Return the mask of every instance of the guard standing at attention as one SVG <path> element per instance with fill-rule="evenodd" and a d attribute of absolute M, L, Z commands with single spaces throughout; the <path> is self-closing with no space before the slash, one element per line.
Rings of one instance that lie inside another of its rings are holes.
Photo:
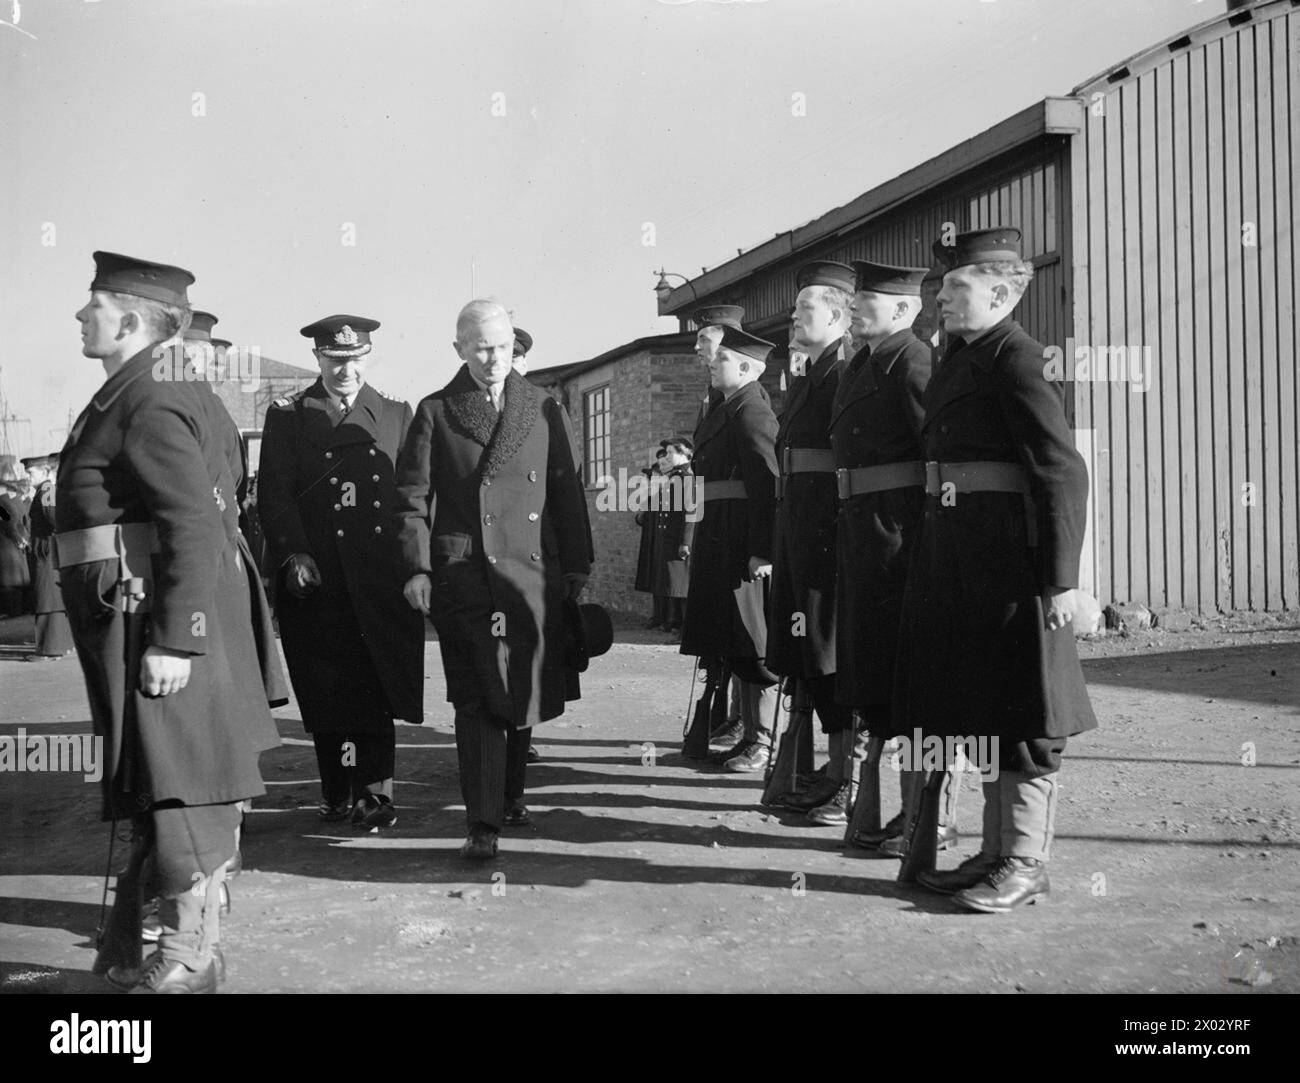
<path fill-rule="evenodd" d="M 108 378 L 76 420 L 61 454 L 56 503 L 56 551 L 64 603 L 87 685 L 95 734 L 104 739 L 107 762 L 102 780 L 105 820 L 132 819 L 135 834 L 131 859 L 115 890 L 114 916 L 139 930 L 143 865 L 152 858 L 160 894 L 158 950 L 135 977 L 133 993 L 214 992 L 218 982 L 219 899 L 227 865 L 234 852 L 240 800 L 264 793 L 252 733 L 271 725 L 253 637 L 246 583 L 230 521 L 223 519 L 223 478 L 208 466 L 218 441 L 204 397 L 211 393 L 191 381 L 155 378 L 153 369 L 159 345 L 176 340 L 189 318 L 187 290 L 194 276 L 179 268 L 97 251 L 90 300 L 79 312 L 83 355 L 101 359 Z M 131 971 L 139 950 L 139 935 L 115 956 L 101 947 L 95 971 Z"/>

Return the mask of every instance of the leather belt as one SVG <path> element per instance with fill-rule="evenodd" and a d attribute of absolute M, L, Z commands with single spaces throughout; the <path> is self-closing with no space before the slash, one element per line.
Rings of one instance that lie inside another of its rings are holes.
<path fill-rule="evenodd" d="M 818 472 L 835 472 L 834 452 L 830 449 L 784 447 L 782 454 L 782 474 Z"/>
<path fill-rule="evenodd" d="M 59 533 L 54 536 L 55 562 L 59 569 L 106 560 L 117 560 L 121 603 L 124 612 L 140 612 L 148 610 L 148 589 L 152 581 L 151 556 L 161 550 L 156 529 L 150 522 L 129 522 L 103 525 Z"/>
<path fill-rule="evenodd" d="M 702 481 L 702 487 L 701 502 L 705 503 L 718 500 L 737 499 L 746 499 L 748 495 L 743 480 L 732 480 Z"/>
<path fill-rule="evenodd" d="M 1026 515 L 1027 543 L 1032 548 L 1037 546 L 1037 516 L 1027 474 L 1019 464 L 1006 462 L 988 461 L 945 463 L 930 461 L 925 463 L 925 491 L 928 496 L 943 496 L 947 492 L 1002 492 L 1019 493 L 1023 496 Z"/>
<path fill-rule="evenodd" d="M 805 473 L 824 473 L 833 474 L 835 470 L 834 452 L 830 449 L 784 447 L 781 452 L 781 471 L 776 483 L 776 499 L 782 500 L 787 479 L 791 475 Z"/>
<path fill-rule="evenodd" d="M 911 461 L 856 468 L 841 468 L 836 470 L 838 496 L 844 500 L 864 494 L 908 487 L 924 487 L 926 483 L 926 468 L 920 461 Z"/>

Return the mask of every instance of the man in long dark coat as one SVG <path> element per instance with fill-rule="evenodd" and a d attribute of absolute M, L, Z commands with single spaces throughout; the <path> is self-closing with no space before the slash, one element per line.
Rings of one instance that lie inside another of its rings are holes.
<path fill-rule="evenodd" d="M 856 709 L 872 735 L 885 740 L 894 735 L 890 709 L 903 593 L 924 498 L 924 472 L 920 433 L 924 414 L 923 397 L 931 376 L 931 349 L 913 333 L 912 326 L 922 305 L 921 292 L 926 269 L 853 261 L 856 278 L 851 318 L 854 336 L 864 344 L 852 360 L 835 396 L 830 425 L 841 505 L 838 521 L 837 636 L 837 694 L 842 702 Z M 877 832 L 857 832 L 850 842 L 900 857 L 905 817 L 921 773 L 904 768 L 899 772 L 903 810 Z M 948 773 L 940 820 L 940 848 L 948 848 L 955 835 L 956 775 Z"/>
<path fill-rule="evenodd" d="M 405 595 L 412 608 L 428 614 L 438 634 L 450 701 L 454 707 L 460 782 L 469 833 L 460 854 L 474 861 L 496 857 L 500 829 L 530 822 L 523 800 L 530 727 L 564 713 L 566 694 L 564 599 L 576 599 L 591 571 L 581 491 L 576 481 L 571 430 L 562 406 L 511 368 L 513 329 L 506 309 L 493 302 L 475 300 L 458 315 L 455 349 L 465 363 L 447 386 L 421 400 L 399 461 L 398 477 L 402 559 L 407 578 Z"/>
<path fill-rule="evenodd" d="M 894 707 L 895 723 L 904 734 L 971 739 L 996 738 L 996 762 L 984 763 L 984 828 L 981 852 L 951 872 L 921 873 L 921 882 L 975 910 L 1000 913 L 1048 894 L 1047 864 L 1054 828 L 1058 769 L 1067 738 L 1096 727 L 1073 639 L 1072 627 L 1089 481 L 1066 419 L 1062 385 L 1047 378 L 1043 346 L 1029 337 L 1010 316 L 1034 272 L 1020 256 L 1020 230 L 1002 227 L 959 235 L 951 248 L 935 247 L 949 267 L 938 300 L 950 345 L 928 388 L 922 437 L 927 468 L 927 496 L 904 598 Z"/>
<path fill-rule="evenodd" d="M 690 579 L 680 653 L 725 660 L 739 682 L 742 738 L 724 764 L 729 771 L 760 772 L 770 760 L 774 726 L 777 677 L 764 665 L 767 643 L 767 596 L 771 565 L 776 468 L 773 446 L 778 423 L 758 383 L 773 344 L 730 326 L 723 326 L 715 359 L 710 363 L 711 381 L 723 396 L 696 431 L 694 465 L 697 479 L 702 479 L 703 514 L 698 522 L 686 521 L 683 546 L 690 554 Z"/>
<path fill-rule="evenodd" d="M 313 735 L 322 786 L 321 819 L 332 822 L 348 817 L 361 828 L 389 827 L 397 820 L 392 791 L 395 766 L 395 718 L 418 724 L 423 720 L 423 624 L 402 599 L 403 572 L 397 535 L 395 465 L 412 417 L 409 404 L 383 396 L 365 378 L 376 320 L 337 314 L 300 329 L 312 341 L 322 376 L 309 388 L 273 403 L 266 416 L 259 466 L 258 512 L 265 537 L 285 655 L 306 730 Z"/>
<path fill-rule="evenodd" d="M 836 521 L 839 509 L 829 431 L 832 404 L 847 362 L 845 341 L 855 277 L 852 268 L 836 262 L 820 261 L 801 266 L 795 278 L 799 290 L 792 318 L 792 346 L 809 356 L 803 372 L 793 377 L 776 438 L 777 465 L 781 475 L 777 507 L 767 665 L 776 673 L 803 684 L 827 736 L 830 753 L 825 777 L 804 792 L 783 796 L 783 805 L 806 812 L 811 823 L 830 825 L 846 823 L 856 777 L 853 743 L 857 740 L 852 711 L 836 699 Z"/>
<path fill-rule="evenodd" d="M 152 378 L 157 346 L 175 338 L 188 318 L 187 288 L 194 276 L 180 269 L 98 251 L 90 301 L 80 312 L 83 354 L 102 359 L 108 379 L 76 420 L 61 455 L 56 502 L 56 549 L 63 599 L 86 682 L 95 732 L 105 743 L 104 819 L 133 819 L 136 838 L 127 877 L 119 877 L 113 912 L 133 912 L 138 926 L 140 868 L 152 857 L 160 890 L 158 952 L 151 956 L 132 992 L 213 992 L 216 986 L 219 897 L 227 865 L 234 851 L 239 801 L 264 792 L 251 733 L 272 725 L 259 671 L 233 517 L 224 515 L 220 491 L 226 478 L 209 466 L 217 457 L 205 389 L 188 381 Z M 106 958 L 101 950 L 97 971 L 129 960 Z M 138 887 L 124 891 L 124 878 Z"/>
<path fill-rule="evenodd" d="M 56 480 L 59 454 L 52 454 L 22 459 L 34 487 L 29 519 L 30 541 L 29 559 L 34 598 L 35 624 L 35 647 L 30 661 L 52 661 L 62 658 L 73 649 L 73 643 L 59 586 L 54 551 Z"/>

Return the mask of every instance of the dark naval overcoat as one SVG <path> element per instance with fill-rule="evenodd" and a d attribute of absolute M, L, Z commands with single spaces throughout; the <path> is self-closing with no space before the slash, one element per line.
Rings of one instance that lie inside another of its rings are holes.
<path fill-rule="evenodd" d="M 771 561 L 775 504 L 776 461 L 773 449 L 778 422 L 758 381 L 746 385 L 710 409 L 697 430 L 693 465 L 697 478 L 703 479 L 705 499 L 695 523 L 688 515 L 682 542 L 691 548 L 689 584 L 680 653 L 708 658 L 762 661 L 767 649 L 767 580 L 749 580 L 748 568 L 750 557 Z M 711 501 L 707 497 L 709 481 L 743 481 L 746 498 Z"/>
<path fill-rule="evenodd" d="M 562 406 L 513 370 L 507 377 L 500 412 L 463 365 L 447 386 L 420 401 L 397 467 L 403 575 L 429 574 L 432 587 L 430 619 L 438 634 L 447 683 L 447 700 L 456 705 L 480 704 L 505 726 L 527 727 L 563 714 L 568 682 L 565 663 L 564 574 L 589 574 L 589 537 L 581 487 L 577 484 L 570 426 Z"/>
<path fill-rule="evenodd" d="M 891 699 L 901 607 L 915 534 L 924 501 L 924 487 L 915 486 L 853 496 L 841 504 L 837 526 L 837 699 L 850 707 L 888 706 Z M 920 434 L 924 413 L 923 398 L 931 370 L 931 350 L 906 328 L 887 337 L 873 350 L 866 346 L 855 355 L 839 385 L 831 413 L 830 436 L 837 468 L 868 467 L 923 460 Z"/>
<path fill-rule="evenodd" d="M 61 456 L 56 492 L 56 526 L 59 534 L 107 524 L 153 524 L 158 548 L 144 568 L 132 567 L 146 595 L 136 611 L 124 612 L 118 559 L 107 559 L 60 568 L 61 590 L 86 683 L 95 734 L 104 738 L 104 818 L 138 815 L 157 802 L 175 800 L 194 805 L 232 802 L 264 793 L 252 734 L 272 727 L 253 637 L 246 580 L 231 524 L 220 506 L 222 479 L 211 472 L 219 441 L 205 397 L 211 390 L 195 383 L 152 379 L 153 348 L 137 354 L 107 380 L 75 422 Z M 148 645 L 191 654 L 191 676 L 184 690 L 162 697 L 145 696 L 139 686 L 140 658 Z"/>
<path fill-rule="evenodd" d="M 926 394 L 922 439 L 925 459 L 943 463 L 993 461 L 1020 464 L 1027 474 L 1032 498 L 1033 531 L 1022 494 L 998 492 L 937 493 L 926 498 L 906 588 L 901 624 L 893 722 L 897 732 L 961 736 L 997 736 L 1005 757 L 1009 744 L 1067 737 L 1096 727 L 1070 626 L 1046 632 L 1041 594 L 1048 585 L 1077 588 L 1088 491 L 1087 467 L 1075 447 L 1065 413 L 1062 385 L 1046 378 L 1043 348 L 1008 317 L 971 345 L 953 338 Z"/>
<path fill-rule="evenodd" d="M 793 677 L 826 675 L 836 673 L 836 523 L 839 505 L 833 472 L 802 472 L 786 476 L 776 511 L 767 665 L 774 673 Z M 842 338 L 823 351 L 820 357 L 793 381 L 779 421 L 775 450 L 777 469 L 781 472 L 785 448 L 829 450 L 832 404 L 847 363 Z"/>
<path fill-rule="evenodd" d="M 384 396 L 368 383 L 362 385 L 346 417 L 331 400 L 319 379 L 307 389 L 273 403 L 267 413 L 260 456 L 257 507 L 266 543 L 265 565 L 273 579 L 275 603 L 289 674 L 307 732 L 385 733 L 392 718 L 423 722 L 423 622 L 403 597 L 404 576 L 396 520 L 396 461 L 412 420 L 410 405 Z M 286 561 L 297 552 L 311 555 L 319 570 L 322 583 L 304 598 L 294 597 L 285 586 Z"/>

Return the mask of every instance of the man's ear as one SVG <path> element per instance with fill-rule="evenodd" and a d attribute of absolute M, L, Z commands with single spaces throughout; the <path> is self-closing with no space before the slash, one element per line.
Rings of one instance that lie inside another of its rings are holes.
<path fill-rule="evenodd" d="M 120 321 L 118 338 L 127 337 L 139 331 L 143 325 L 143 320 L 138 312 L 128 309 L 123 312 Z"/>
<path fill-rule="evenodd" d="M 1006 283 L 1000 282 L 992 287 L 992 292 L 994 300 L 994 307 L 1002 307 L 1006 305 L 1010 296 L 1010 291 Z"/>

